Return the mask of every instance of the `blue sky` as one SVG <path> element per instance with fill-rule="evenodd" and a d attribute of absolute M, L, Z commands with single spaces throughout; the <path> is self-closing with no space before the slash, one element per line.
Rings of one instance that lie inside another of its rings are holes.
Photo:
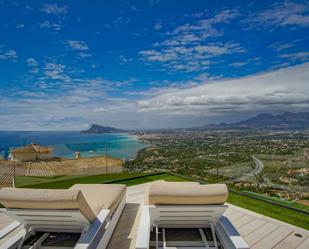
<path fill-rule="evenodd" d="M 309 84 L 308 79 L 309 63 L 308 37 L 309 31 L 309 1 L 303 1 L 170 1 L 164 0 L 124 1 L 0 1 L 0 114 L 2 130 L 75 130 L 84 129 L 92 123 L 96 123 L 124 128 L 160 128 L 197 126 L 207 123 L 238 120 L 261 112 L 304 111 L 309 108 Z"/>

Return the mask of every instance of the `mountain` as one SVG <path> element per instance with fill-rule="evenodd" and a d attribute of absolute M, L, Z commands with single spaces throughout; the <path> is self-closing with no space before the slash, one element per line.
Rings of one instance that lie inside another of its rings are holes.
<path fill-rule="evenodd" d="M 95 134 L 112 133 L 117 133 L 124 132 L 124 130 L 119 129 L 111 127 L 98 125 L 99 124 L 92 124 L 90 128 L 87 130 L 81 131 L 81 133 L 86 134 Z"/>
<path fill-rule="evenodd" d="M 231 123 L 211 124 L 213 125 L 204 126 L 204 128 L 210 128 L 214 129 L 223 128 L 261 128 L 268 129 L 266 128 L 275 129 L 300 129 L 309 128 L 309 112 L 302 112 L 296 113 L 290 112 L 286 112 L 280 115 L 276 115 L 265 113 L 259 114 L 249 119 L 237 122 Z"/>

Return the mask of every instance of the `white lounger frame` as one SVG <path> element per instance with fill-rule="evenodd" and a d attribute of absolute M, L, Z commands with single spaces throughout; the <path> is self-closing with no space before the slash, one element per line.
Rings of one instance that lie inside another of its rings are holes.
<path fill-rule="evenodd" d="M 81 237 L 73 249 L 94 249 L 96 248 L 105 249 L 110 239 L 126 203 L 126 196 L 125 194 L 113 215 L 108 209 L 102 209 L 94 221 L 90 223 L 79 210 L 49 210 L 27 209 L 1 209 L 2 212 L 24 225 L 24 229 L 20 231 L 17 235 L 8 240 L 1 248 L 11 249 L 16 248 L 21 248 L 25 240 L 32 234 L 39 231 L 42 232 L 47 232 L 41 237 L 46 237 L 49 232 L 74 232 L 81 233 Z M 40 248 L 43 239 L 37 242 L 33 249 Z"/>
<path fill-rule="evenodd" d="M 173 248 L 191 249 L 198 248 L 198 249 L 205 248 L 218 248 L 218 243 L 216 239 L 216 234 L 225 249 L 248 249 L 249 247 L 226 217 L 222 215 L 227 208 L 227 205 L 148 205 L 142 207 L 139 229 L 138 229 L 136 245 L 136 249 L 148 249 L 150 241 L 150 232 L 155 228 L 156 236 L 156 249 L 167 249 L 170 247 L 166 247 L 165 229 L 170 228 L 195 228 L 199 229 L 204 246 L 195 247 L 188 246 L 183 241 L 183 244 Z M 213 242 L 214 245 L 210 247 L 202 228 L 210 228 L 212 232 Z M 162 230 L 163 245 L 158 245 L 158 231 L 160 227 Z"/>

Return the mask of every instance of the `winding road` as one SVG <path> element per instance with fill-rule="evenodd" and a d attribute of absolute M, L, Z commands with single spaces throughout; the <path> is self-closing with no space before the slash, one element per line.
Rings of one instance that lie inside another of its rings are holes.
<path fill-rule="evenodd" d="M 257 158 L 253 156 L 251 156 L 255 163 L 255 168 L 250 172 L 245 174 L 244 175 L 237 179 L 243 181 L 248 179 L 248 178 L 256 176 L 256 175 L 261 173 L 263 171 L 264 167 L 264 165 L 262 161 Z"/>
<path fill-rule="evenodd" d="M 264 165 L 262 161 L 257 158 L 253 156 L 252 157 L 255 162 L 255 169 L 248 173 L 246 174 L 249 176 L 254 176 L 261 173 L 263 171 L 264 167 Z"/>

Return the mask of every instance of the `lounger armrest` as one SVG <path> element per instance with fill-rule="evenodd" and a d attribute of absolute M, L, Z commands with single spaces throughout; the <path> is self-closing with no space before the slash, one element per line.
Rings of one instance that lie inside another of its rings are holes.
<path fill-rule="evenodd" d="M 223 215 L 219 220 L 217 224 L 216 223 L 216 228 L 217 234 L 224 247 L 224 248 L 239 249 L 251 249 L 241 236 L 236 229 L 232 224 L 227 217 Z"/>
<path fill-rule="evenodd" d="M 151 223 L 149 211 L 149 206 L 145 205 L 147 206 L 143 206 L 141 212 L 140 221 L 137 234 L 136 243 L 136 249 L 147 249 L 149 248 L 150 234 Z"/>
<path fill-rule="evenodd" d="M 105 230 L 104 222 L 106 222 L 108 217 L 109 217 L 110 211 L 106 209 L 102 209 L 94 221 L 89 228 L 84 236 L 83 235 L 74 248 L 75 249 L 77 249 L 96 248 L 95 244 L 97 246 Z M 93 246 L 95 247 L 90 247 Z"/>

